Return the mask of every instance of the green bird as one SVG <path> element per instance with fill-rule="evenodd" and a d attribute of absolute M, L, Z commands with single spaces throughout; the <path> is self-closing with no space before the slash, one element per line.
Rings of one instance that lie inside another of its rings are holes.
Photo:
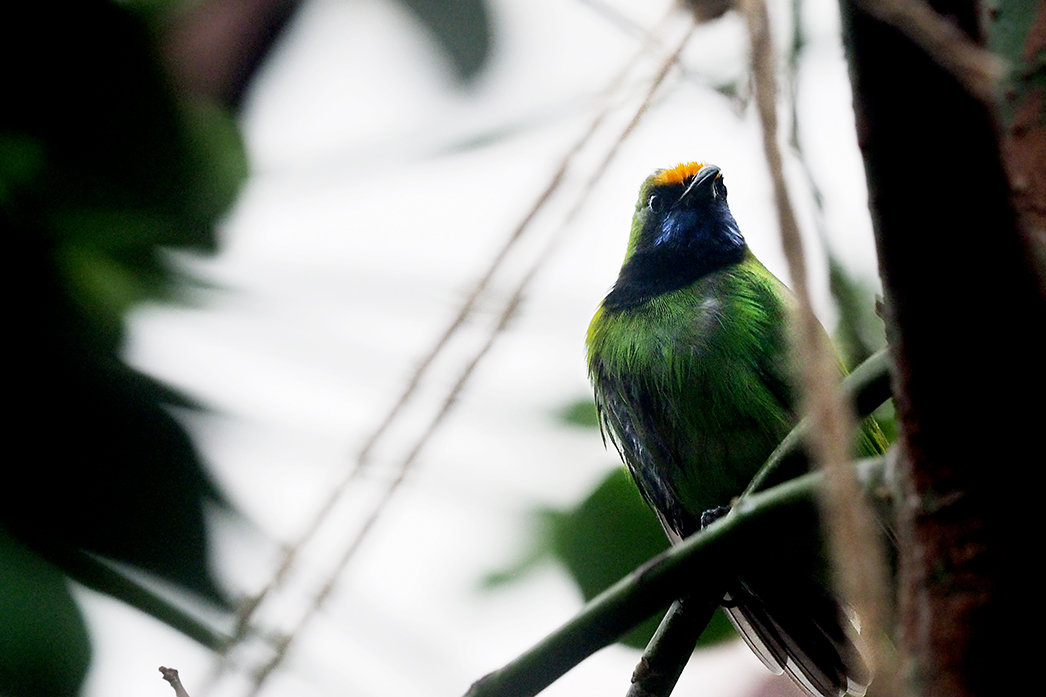
<path fill-rule="evenodd" d="M 797 423 L 797 383 L 789 352 L 788 319 L 796 300 L 790 291 L 759 262 L 748 247 L 729 208 L 721 169 L 711 164 L 687 163 L 655 172 L 642 183 L 626 254 L 619 276 L 597 310 L 587 333 L 587 362 L 603 433 L 617 448 L 644 499 L 655 512 L 673 543 L 699 530 L 739 496 L 779 442 Z M 854 630 L 820 574 L 792 572 L 796 568 L 823 562 L 818 541 L 770 540 L 771 559 L 760 559 L 763 571 L 740 572 L 730 583 L 722 605 L 747 643 L 771 670 L 788 673 L 808 694 L 826 697 L 863 694 L 871 676 L 849 638 Z M 860 449 L 870 454 L 883 446 L 874 428 L 864 436 Z"/>

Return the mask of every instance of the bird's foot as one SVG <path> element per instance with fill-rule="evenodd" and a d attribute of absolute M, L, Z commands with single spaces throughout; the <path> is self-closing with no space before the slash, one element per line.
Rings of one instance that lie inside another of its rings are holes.
<path fill-rule="evenodd" d="M 731 506 L 719 506 L 702 512 L 700 519 L 700 526 L 702 529 L 715 522 L 727 514 L 731 510 Z"/>

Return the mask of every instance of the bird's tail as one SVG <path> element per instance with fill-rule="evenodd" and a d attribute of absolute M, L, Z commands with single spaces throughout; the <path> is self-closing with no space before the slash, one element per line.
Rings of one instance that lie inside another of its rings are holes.
<path fill-rule="evenodd" d="M 778 589 L 760 593 L 745 581 L 739 581 L 724 599 L 723 607 L 745 641 L 768 668 L 778 674 L 785 672 L 811 697 L 841 697 L 848 694 L 857 697 L 864 695 L 872 676 L 851 638 L 858 630 L 843 612 L 835 597 L 825 588 L 811 581 L 799 589 L 792 586 L 785 591 Z"/>

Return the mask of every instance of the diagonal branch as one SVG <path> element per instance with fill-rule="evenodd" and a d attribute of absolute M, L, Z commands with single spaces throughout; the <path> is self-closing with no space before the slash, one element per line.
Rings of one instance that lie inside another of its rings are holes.
<path fill-rule="evenodd" d="M 843 398 L 851 404 L 857 417 L 868 416 L 891 397 L 890 359 L 887 349 L 881 349 L 863 362 L 844 378 L 841 388 Z M 811 419 L 805 418 L 783 439 L 748 486 L 743 496 L 747 496 L 776 484 L 800 475 L 808 470 L 808 455 L 804 448 L 812 428 Z"/>
<path fill-rule="evenodd" d="M 410 469 L 428 440 L 449 413 L 463 388 L 514 315 L 532 281 L 566 236 L 560 233 L 549 240 L 541 253 L 518 283 L 483 345 L 464 368 L 424 430 L 409 452 L 400 462 L 398 471 L 352 541 L 340 556 L 335 566 L 305 612 L 290 631 L 285 634 L 269 661 L 256 674 L 250 695 L 257 694 L 264 683 L 285 659 L 291 645 L 325 603 L 338 580 L 383 513 L 386 506 L 405 480 Z M 692 22 L 671 54 L 663 60 L 660 68 L 648 87 L 643 100 L 632 117 L 604 156 L 602 163 L 590 178 L 581 196 L 567 214 L 562 228 L 567 230 L 597 182 L 646 112 L 654 96 L 679 58 L 697 25 Z M 373 445 L 371 440 L 365 449 Z"/>
<path fill-rule="evenodd" d="M 565 153 L 543 189 L 488 263 L 483 276 L 476 282 L 452 319 L 422 357 L 396 400 L 364 442 L 356 455 L 352 466 L 315 512 L 295 542 L 288 547 L 279 565 L 263 588 L 240 608 L 233 640 L 238 641 L 247 634 L 254 614 L 267 597 L 277 589 L 296 564 L 301 551 L 327 521 L 350 485 L 356 481 L 370 464 L 373 451 L 412 400 L 436 360 L 467 321 L 518 243 L 530 229 L 534 220 L 558 191 L 572 168 L 579 154 L 589 143 L 612 111 L 614 103 L 611 98 L 620 87 L 640 56 L 650 50 L 657 42 L 660 28 L 647 32 L 635 54 L 608 84 L 604 92 L 605 106 L 593 119 L 586 129 Z M 653 80 L 651 90 L 627 131 L 620 136 L 611 153 L 604 161 L 605 166 L 647 106 L 653 92 L 660 84 L 670 66 L 679 64 L 681 45 L 663 66 L 660 75 Z M 457 389 L 445 401 L 441 412 L 435 415 L 412 453 L 401 463 L 401 467 L 408 466 L 420 448 L 439 424 Z M 508 302 L 495 331 L 499 332 L 518 304 L 519 298 Z M 485 347 L 463 374 L 465 380 L 485 351 Z M 370 527 L 365 525 L 364 530 L 351 545 L 349 556 Z M 582 204 L 578 201 L 568 218 L 572 218 Z M 521 285 L 518 295 L 530 280 L 532 272 Z M 593 182 L 589 180 L 586 193 L 591 189 Z"/>
<path fill-rule="evenodd" d="M 632 676 L 632 683 L 626 697 L 654 697 L 671 694 L 680 675 L 687 663 L 701 634 L 708 625 L 719 604 L 719 599 L 713 596 L 699 598 L 694 596 L 689 596 L 672 604 L 649 643 Z"/>
<path fill-rule="evenodd" d="M 190 612 L 123 570 L 118 566 L 101 557 L 79 550 L 64 551 L 53 550 L 52 558 L 72 580 L 86 587 L 113 597 L 171 627 L 210 650 L 219 651 L 229 642 L 230 637 L 201 618 L 199 613 Z"/>
<path fill-rule="evenodd" d="M 788 536 L 790 526 L 799 526 L 814 505 L 823 481 L 822 472 L 814 472 L 745 498 L 729 514 L 644 564 L 592 600 L 573 618 L 512 661 L 473 684 L 465 697 L 531 697 L 545 688 L 593 653 L 613 643 L 624 633 L 677 598 L 689 595 L 696 599 L 720 598 L 723 590 L 722 571 L 734 567 L 734 557 L 748 546 L 746 542 L 766 535 L 772 528 L 774 536 Z M 885 464 L 885 459 L 863 462 L 858 475 L 864 482 L 878 482 Z M 799 535 L 809 532 L 796 529 L 790 532 Z"/>

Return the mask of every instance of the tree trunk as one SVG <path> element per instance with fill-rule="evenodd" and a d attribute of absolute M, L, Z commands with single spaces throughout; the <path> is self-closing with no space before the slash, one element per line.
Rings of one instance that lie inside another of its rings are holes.
<path fill-rule="evenodd" d="M 899 423 L 898 512 L 898 645 L 905 687 L 911 695 L 958 697 L 1007 694 L 1001 680 L 1016 671 L 1003 654 L 1010 639 L 1003 630 L 1004 603 L 1017 596 L 1008 584 L 1020 570 L 1006 554 L 1024 529 L 1025 463 L 1041 465 L 1046 389 L 1046 301 L 1030 243 L 1032 237 L 1020 227 L 1001 154 L 998 113 L 992 100 L 973 96 L 956 78 L 955 61 L 933 49 L 912 23 L 870 17 L 862 8 L 911 10 L 911 3 L 841 1 L 860 143 L 864 158 L 885 299 L 887 331 L 894 365 L 894 391 Z M 978 6 L 970 0 L 938 0 L 929 4 L 975 43 L 981 42 Z M 1035 192 L 1034 208 L 1046 210 L 1041 192 Z"/>

